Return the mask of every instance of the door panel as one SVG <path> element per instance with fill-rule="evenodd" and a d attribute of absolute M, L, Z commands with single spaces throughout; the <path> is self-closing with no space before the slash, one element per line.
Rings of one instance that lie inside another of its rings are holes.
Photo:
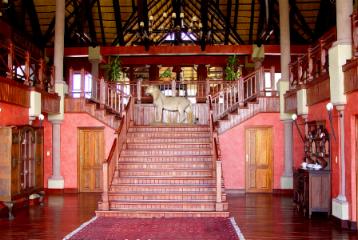
<path fill-rule="evenodd" d="M 79 129 L 78 135 L 79 135 L 78 151 L 79 173 L 79 188 L 80 192 L 102 192 L 102 165 L 104 158 L 104 136 L 103 129 L 93 128 L 87 128 L 85 129 Z"/>
<path fill-rule="evenodd" d="M 250 128 L 246 130 L 246 192 L 272 192 L 272 177 L 273 173 L 272 168 L 273 151 L 272 144 L 272 128 Z"/>

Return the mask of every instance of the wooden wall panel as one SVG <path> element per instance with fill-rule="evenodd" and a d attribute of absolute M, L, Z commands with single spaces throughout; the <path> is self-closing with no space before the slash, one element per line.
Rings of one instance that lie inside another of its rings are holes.
<path fill-rule="evenodd" d="M 285 101 L 285 105 L 284 108 L 286 113 L 296 113 L 297 111 L 297 93 L 294 89 L 293 91 L 289 91 L 284 94 Z"/>
<path fill-rule="evenodd" d="M 25 107 L 30 107 L 30 90 L 27 86 L 19 84 L 12 80 L 2 77 L 0 77 L 0 101 L 2 101 L 13 104 L 19 105 Z"/>
<path fill-rule="evenodd" d="M 62 98 L 55 93 L 49 93 L 42 91 L 41 92 L 41 108 L 42 112 L 56 114 L 60 113 L 60 100 Z"/>
<path fill-rule="evenodd" d="M 315 82 L 308 86 L 307 91 L 307 105 L 310 106 L 323 101 L 330 99 L 330 81 L 328 77 L 324 79 L 325 80 Z"/>
<path fill-rule="evenodd" d="M 347 63 L 343 66 L 344 78 L 344 92 L 347 93 L 352 92 L 358 90 L 358 59 L 348 60 Z"/>

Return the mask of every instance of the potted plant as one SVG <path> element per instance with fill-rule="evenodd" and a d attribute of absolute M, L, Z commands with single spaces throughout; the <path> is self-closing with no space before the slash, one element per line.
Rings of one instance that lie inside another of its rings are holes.
<path fill-rule="evenodd" d="M 121 77 L 122 73 L 121 63 L 120 60 L 119 56 L 111 57 L 110 55 L 108 62 L 108 64 L 104 65 L 104 66 L 106 73 L 107 79 L 110 81 L 119 81 Z"/>
<path fill-rule="evenodd" d="M 168 68 L 162 73 L 161 73 L 159 77 L 165 81 L 170 81 L 172 74 L 172 72 L 170 68 Z"/>
<path fill-rule="evenodd" d="M 234 56 L 229 56 L 227 60 L 227 64 L 225 70 L 225 80 L 231 80 L 231 81 L 235 80 L 240 77 L 239 64 L 238 60 L 236 57 L 236 55 L 232 55 Z"/>

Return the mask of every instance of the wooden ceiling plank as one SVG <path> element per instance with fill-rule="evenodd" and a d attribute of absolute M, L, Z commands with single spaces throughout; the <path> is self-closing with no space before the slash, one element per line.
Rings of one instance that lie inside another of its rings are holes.
<path fill-rule="evenodd" d="M 43 37 L 40 26 L 38 17 L 33 0 L 23 0 L 23 4 L 24 4 L 30 19 L 33 36 L 34 41 L 40 44 L 40 46 L 43 46 Z"/>
<path fill-rule="evenodd" d="M 252 44 L 253 42 L 253 27 L 254 23 L 255 9 L 255 0 L 251 0 L 251 12 L 250 21 L 249 36 L 249 44 Z"/>
<path fill-rule="evenodd" d="M 96 1 L 97 0 L 86 0 L 87 2 L 84 7 L 85 7 L 86 10 L 85 11 L 88 23 L 89 32 L 91 40 L 91 44 L 92 46 L 96 46 L 98 44 L 97 41 L 97 37 L 94 22 L 92 10 L 94 5 Z"/>
<path fill-rule="evenodd" d="M 311 38 L 308 40 L 312 41 L 313 37 L 313 33 L 302 14 L 298 8 L 296 2 L 296 0 L 289 0 L 289 1 L 291 8 L 292 14 L 296 15 L 299 22 L 298 22 L 302 28 L 302 30 Z M 294 22 L 290 24 L 292 25 L 291 26 L 295 23 Z M 296 18 L 292 18 L 295 19 L 297 19 Z"/>
<path fill-rule="evenodd" d="M 261 44 L 262 39 L 261 38 L 262 35 L 264 30 L 264 26 L 266 21 L 266 11 L 265 0 L 260 0 L 260 7 L 259 20 L 257 29 L 257 33 L 256 40 L 257 44 Z M 268 29 L 266 25 L 266 30 Z"/>

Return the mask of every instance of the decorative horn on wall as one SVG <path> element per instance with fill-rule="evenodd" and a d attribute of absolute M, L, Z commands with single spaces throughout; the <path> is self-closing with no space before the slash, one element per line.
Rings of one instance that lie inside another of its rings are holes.
<path fill-rule="evenodd" d="M 326 107 L 327 111 L 330 124 L 330 128 L 334 139 L 336 142 L 335 130 L 334 132 L 333 123 L 333 119 L 332 121 L 333 116 L 332 115 L 333 105 L 330 101 L 329 103 L 327 103 Z"/>
<path fill-rule="evenodd" d="M 296 119 L 297 121 L 297 115 L 296 114 L 292 114 L 292 116 L 291 117 L 294 122 L 300 137 L 302 141 L 303 142 L 304 142 L 304 138 L 298 125 Z"/>

